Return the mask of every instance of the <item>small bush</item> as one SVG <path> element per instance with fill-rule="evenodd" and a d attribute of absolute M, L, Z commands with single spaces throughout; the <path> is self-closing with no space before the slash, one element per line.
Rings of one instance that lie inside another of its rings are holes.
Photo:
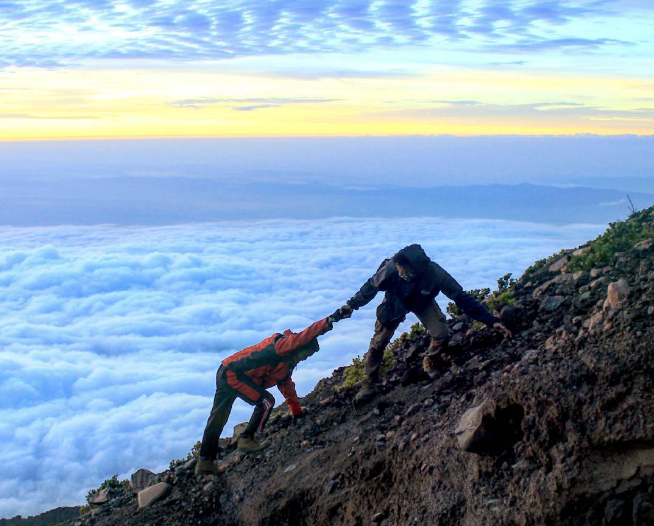
<path fill-rule="evenodd" d="M 537 273 L 537 271 L 541 269 L 550 263 L 564 256 L 567 250 L 563 249 L 561 251 L 546 258 L 541 259 L 536 261 L 533 265 L 527 268 L 524 272 L 521 279 L 524 281 L 528 280 L 530 277 Z"/>
<path fill-rule="evenodd" d="M 185 458 L 170 461 L 170 469 L 174 469 L 174 468 L 179 466 L 196 457 L 199 457 L 200 453 L 201 445 L 202 445 L 201 441 L 197 441 L 192 448 Z"/>
<path fill-rule="evenodd" d="M 396 361 L 393 355 L 393 350 L 402 343 L 419 335 L 427 333 L 426 329 L 419 323 L 413 324 L 409 333 L 405 332 L 389 344 L 385 350 L 383 355 L 383 359 L 380 368 L 380 377 L 384 377 L 388 371 L 395 365 Z M 358 383 L 362 381 L 365 375 L 365 360 L 359 356 L 353 359 L 353 363 L 344 370 L 344 381 L 337 388 L 338 390 L 354 386 Z"/>
<path fill-rule="evenodd" d="M 632 213 L 626 221 L 610 223 L 606 231 L 590 243 L 591 250 L 587 254 L 572 257 L 568 267 L 571 271 L 582 270 L 589 270 L 609 264 L 612 258 L 616 253 L 628 250 L 641 241 L 654 237 L 654 207 L 642 211 Z"/>
<path fill-rule="evenodd" d="M 507 273 L 502 277 L 497 280 L 498 287 L 498 291 L 501 292 L 513 287 L 516 282 L 516 280 L 511 277 L 513 273 Z"/>
<path fill-rule="evenodd" d="M 113 477 L 104 481 L 97 489 L 93 489 L 89 491 L 86 498 L 88 503 L 92 497 L 104 489 L 129 489 L 129 483 L 127 480 L 119 481 L 117 475 L 114 475 Z"/>
<path fill-rule="evenodd" d="M 515 304 L 516 299 L 512 290 L 505 290 L 498 294 L 493 296 L 489 299 L 487 303 L 490 310 L 493 311 L 497 309 L 501 305 L 511 305 Z"/>

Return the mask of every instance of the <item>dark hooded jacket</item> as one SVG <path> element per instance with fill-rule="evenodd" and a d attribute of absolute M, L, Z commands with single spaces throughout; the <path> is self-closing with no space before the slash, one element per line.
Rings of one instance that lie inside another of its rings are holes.
<path fill-rule="evenodd" d="M 474 319 L 491 326 L 499 320 L 490 313 L 488 309 L 464 291 L 458 282 L 436 263 L 430 260 L 420 245 L 414 244 L 402 249 L 390 259 L 384 260 L 376 272 L 346 304 L 356 310 L 370 302 L 376 295 L 378 291 L 385 291 L 384 299 L 377 309 L 377 318 L 382 323 L 387 323 L 401 318 L 409 312 L 422 311 L 441 291 L 465 313 Z M 397 263 L 404 266 L 409 265 L 414 270 L 416 277 L 410 281 L 406 281 L 400 277 L 395 265 Z"/>

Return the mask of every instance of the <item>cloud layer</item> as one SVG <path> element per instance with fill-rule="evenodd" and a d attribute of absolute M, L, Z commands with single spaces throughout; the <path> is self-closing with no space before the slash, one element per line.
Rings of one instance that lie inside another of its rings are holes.
<path fill-rule="evenodd" d="M 0 228 L 0 462 L 5 468 L 0 487 L 0 516 L 29 515 L 60 505 L 81 504 L 87 491 L 115 474 L 124 479 L 140 467 L 163 470 L 171 459 L 183 457 L 201 436 L 215 390 L 215 372 L 222 357 L 285 328 L 298 330 L 333 311 L 352 295 L 383 259 L 405 245 L 417 241 L 467 288 L 493 286 L 497 277 L 508 272 L 520 273 L 529 264 L 566 246 L 575 246 L 603 230 L 597 225 L 559 227 L 502 221 L 388 220 L 331 220 L 315 221 L 272 221 L 204 224 L 158 228 L 58 227 L 32 229 Z M 372 331 L 376 301 L 321 339 L 321 352 L 299 367 L 295 376 L 301 396 L 309 392 L 318 379 L 365 351 Z M 238 402 L 225 431 L 249 417 L 250 407 Z"/>
<path fill-rule="evenodd" d="M 622 9 L 652 9 L 648 5 L 622 1 L 587 2 L 576 0 L 523 1 L 423 0 L 328 0 L 319 2 L 308 0 L 258 2 L 254 0 L 207 1 L 125 0 L 116 2 L 79 0 L 17 0 L 4 4 L 0 16 L 0 32 L 4 64 L 47 67 L 83 58 L 201 60 L 272 54 L 343 52 L 355 52 L 380 46 L 419 45 L 435 39 L 450 42 L 475 42 L 481 46 L 537 51 L 545 49 L 578 48 L 589 49 L 619 43 L 612 39 L 600 36 L 581 38 L 574 32 L 558 34 L 557 28 L 591 17 L 617 13 Z M 30 38 L 16 38 L 27 34 Z"/>

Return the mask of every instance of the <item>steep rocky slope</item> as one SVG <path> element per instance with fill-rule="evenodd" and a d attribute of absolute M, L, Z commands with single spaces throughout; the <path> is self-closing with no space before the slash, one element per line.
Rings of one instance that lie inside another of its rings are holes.
<path fill-rule="evenodd" d="M 574 251 L 565 251 L 529 270 L 521 279 L 488 298 L 515 336 L 506 342 L 487 328 L 477 328 L 468 317 L 458 316 L 449 321 L 452 338 L 449 354 L 440 359 L 442 377 L 429 382 L 420 371 L 420 354 L 428 344 L 428 337 L 418 331 L 393 345 L 394 360 L 377 400 L 358 407 L 352 402 L 357 387 L 338 389 L 345 377 L 345 367 L 337 370 L 302 401 L 307 415 L 294 423 L 283 406 L 274 412 L 267 432 L 273 446 L 263 454 L 241 457 L 229 439 L 221 439 L 223 475 L 197 478 L 193 475 L 194 458 L 152 478 L 152 483 L 167 482 L 165 497 L 141 510 L 133 491 L 121 487 L 108 492 L 107 501 L 66 525 L 349 525 L 647 525 L 654 523 L 654 245 L 650 238 L 611 256 L 599 267 L 589 268 L 589 255 L 604 249 L 593 243 Z M 472 407 L 477 411 L 467 413 L 472 429 L 455 434 L 462 418 Z M 637 217 L 652 229 L 653 210 Z M 468 438 L 467 450 L 459 445 Z"/>

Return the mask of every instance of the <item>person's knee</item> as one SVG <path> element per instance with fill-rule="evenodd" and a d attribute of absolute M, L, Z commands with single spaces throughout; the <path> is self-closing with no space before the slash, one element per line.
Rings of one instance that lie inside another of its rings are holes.
<path fill-rule="evenodd" d="M 258 405 L 260 404 L 267 411 L 269 411 L 274 407 L 275 403 L 275 399 L 271 394 L 266 391 L 265 395 L 261 397 L 261 398 Z"/>

